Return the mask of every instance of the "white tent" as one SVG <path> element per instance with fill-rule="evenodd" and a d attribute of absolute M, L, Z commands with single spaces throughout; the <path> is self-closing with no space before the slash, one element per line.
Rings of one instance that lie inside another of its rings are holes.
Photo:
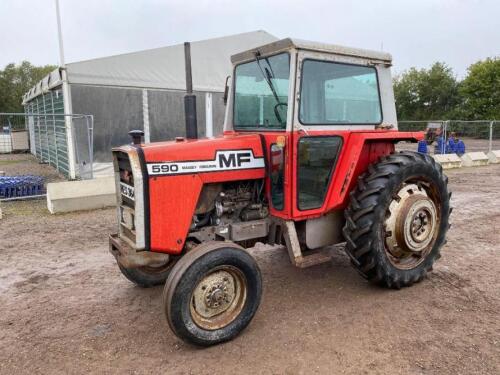
<path fill-rule="evenodd" d="M 184 44 L 170 46 L 66 64 L 69 84 L 76 84 L 154 89 L 185 90 Z M 193 86 L 194 91 L 223 92 L 225 80 L 227 75 L 231 74 L 231 55 L 275 41 L 278 39 L 267 32 L 261 30 L 228 36 L 192 42 L 191 47 Z M 47 76 L 24 96 L 24 103 L 56 86 L 61 84 L 60 71 L 57 69 Z"/>

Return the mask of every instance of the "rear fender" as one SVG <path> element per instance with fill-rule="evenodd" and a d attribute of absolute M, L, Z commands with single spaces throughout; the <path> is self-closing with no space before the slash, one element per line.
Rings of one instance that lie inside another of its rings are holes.
<path fill-rule="evenodd" d="M 332 210 L 343 209 L 347 206 L 349 199 L 349 194 L 356 185 L 358 177 L 367 170 L 369 165 L 379 160 L 381 157 L 395 152 L 395 143 L 402 141 L 407 141 L 416 142 L 423 139 L 423 133 L 411 132 L 374 132 L 372 133 L 352 133 L 344 145 L 339 163 L 327 195 L 325 211 L 328 212 Z"/>

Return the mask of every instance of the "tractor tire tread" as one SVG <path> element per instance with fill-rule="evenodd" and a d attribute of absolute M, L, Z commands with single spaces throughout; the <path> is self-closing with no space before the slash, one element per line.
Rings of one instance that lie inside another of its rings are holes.
<path fill-rule="evenodd" d="M 446 232 L 449 226 L 448 219 L 451 210 L 449 204 L 449 194 L 447 188 L 448 178 L 443 174 L 439 164 L 431 156 L 409 151 L 403 151 L 381 157 L 378 162 L 368 166 L 367 172 L 358 179 L 357 187 L 350 193 L 350 202 L 344 214 L 346 220 L 346 224 L 343 229 L 343 234 L 346 241 L 346 251 L 351 259 L 351 263 L 364 278 L 376 284 L 395 289 L 410 286 L 420 281 L 432 270 L 433 262 L 440 258 L 440 249 L 444 245 Z M 406 169 L 418 168 L 432 174 L 433 183 L 437 184 L 441 192 L 442 210 L 440 231 L 430 255 L 422 264 L 409 272 L 405 272 L 395 267 L 388 266 L 389 262 L 381 259 L 386 256 L 381 244 L 385 239 L 380 240 L 377 232 L 383 224 L 377 225 L 385 210 L 385 205 L 397 192 L 388 192 L 388 187 L 397 186 L 398 182 Z"/>

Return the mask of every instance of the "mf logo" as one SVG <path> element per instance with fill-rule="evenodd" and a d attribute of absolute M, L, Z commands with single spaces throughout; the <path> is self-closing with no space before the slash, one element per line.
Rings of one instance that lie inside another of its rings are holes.
<path fill-rule="evenodd" d="M 222 152 L 218 154 L 219 168 L 232 168 L 241 167 L 245 163 L 250 163 L 252 155 L 249 151 L 240 152 L 242 151 L 234 151 L 232 152 Z"/>

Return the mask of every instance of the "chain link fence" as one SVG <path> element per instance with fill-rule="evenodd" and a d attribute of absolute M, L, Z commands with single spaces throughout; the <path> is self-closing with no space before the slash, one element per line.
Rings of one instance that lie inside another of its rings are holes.
<path fill-rule="evenodd" d="M 400 131 L 421 131 L 426 132 L 430 129 L 435 129 L 440 128 L 444 139 L 449 139 L 451 136 L 464 142 L 466 152 L 482 151 L 486 153 L 492 150 L 500 150 L 500 121 L 494 120 L 480 120 L 476 121 L 458 120 L 435 120 L 433 121 L 398 121 L 398 127 Z M 432 154 L 436 151 L 434 147 L 429 148 Z M 409 145 L 403 145 L 402 149 L 409 149 Z M 439 153 L 445 153 L 445 150 L 438 150 Z M 413 148 L 417 147 L 413 145 Z"/>
<path fill-rule="evenodd" d="M 28 111 L 24 113 L 0 113 L 0 125 L 2 126 L 0 134 L 0 153 L 23 152 L 29 151 L 42 163 L 47 163 L 52 166 L 60 173 L 70 179 L 73 173 L 79 179 L 93 179 L 93 116 L 89 115 L 52 113 L 37 114 Z"/>

